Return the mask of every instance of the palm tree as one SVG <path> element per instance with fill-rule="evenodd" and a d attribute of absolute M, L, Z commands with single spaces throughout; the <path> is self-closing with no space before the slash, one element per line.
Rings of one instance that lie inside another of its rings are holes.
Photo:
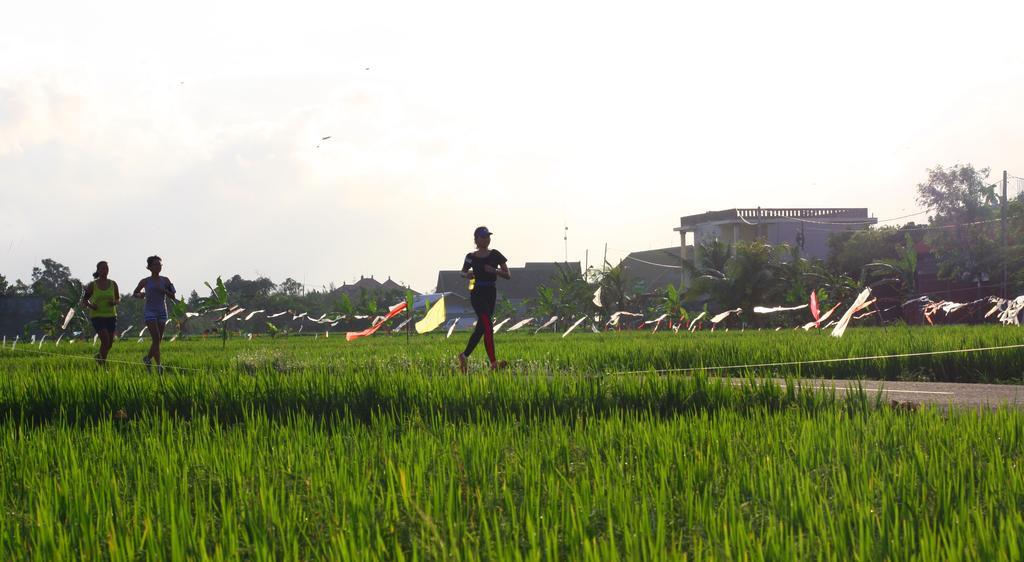
<path fill-rule="evenodd" d="M 619 310 L 623 309 L 628 299 L 627 282 L 624 269 L 621 264 L 611 268 L 607 261 L 604 266 L 599 275 L 599 279 L 597 285 L 601 291 L 601 299 L 603 311 L 609 315 Z"/>
<path fill-rule="evenodd" d="M 735 254 L 727 260 L 722 271 L 705 268 L 702 275 L 697 278 L 694 289 L 709 295 L 716 304 L 723 309 L 741 308 L 745 311 L 749 311 L 755 306 L 778 300 L 782 295 L 780 264 L 775 248 L 761 241 L 751 243 L 741 242 L 735 246 Z"/>

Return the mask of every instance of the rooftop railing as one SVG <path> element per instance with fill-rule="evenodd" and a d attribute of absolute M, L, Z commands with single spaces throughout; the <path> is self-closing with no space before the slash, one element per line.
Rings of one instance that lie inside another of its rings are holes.
<path fill-rule="evenodd" d="M 844 219 L 873 221 L 868 215 L 868 208 L 736 208 L 681 217 L 680 222 L 681 226 L 694 225 L 707 222 L 737 220 L 786 219 L 808 220 L 810 221 Z"/>

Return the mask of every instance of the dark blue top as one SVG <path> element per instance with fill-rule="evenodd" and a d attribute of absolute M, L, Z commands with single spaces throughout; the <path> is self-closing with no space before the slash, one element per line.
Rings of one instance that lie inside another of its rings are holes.
<path fill-rule="evenodd" d="M 507 263 L 507 259 L 497 250 L 490 250 L 489 254 L 485 257 L 478 257 L 471 253 L 467 254 L 462 269 L 463 274 L 471 269 L 474 271 L 475 286 L 494 286 L 497 279 L 497 274 L 486 272 L 484 266 L 489 265 L 495 268 L 502 264 Z"/>

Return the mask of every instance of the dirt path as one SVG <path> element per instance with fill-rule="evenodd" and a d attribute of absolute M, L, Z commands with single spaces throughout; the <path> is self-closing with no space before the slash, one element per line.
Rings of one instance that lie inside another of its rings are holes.
<path fill-rule="evenodd" d="M 882 392 L 884 400 L 905 403 L 966 406 L 970 407 L 1011 405 L 1024 408 L 1024 385 L 959 383 L 907 382 L 885 381 L 861 381 L 859 385 L 871 396 Z M 845 380 L 803 379 L 799 382 L 802 386 L 830 390 L 834 387 L 839 393 L 858 388 L 858 381 Z M 781 378 L 776 380 L 781 384 L 786 384 Z"/>

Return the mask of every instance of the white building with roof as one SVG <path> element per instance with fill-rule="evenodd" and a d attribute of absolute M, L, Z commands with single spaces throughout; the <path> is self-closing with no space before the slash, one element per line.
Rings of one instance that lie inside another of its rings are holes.
<path fill-rule="evenodd" d="M 680 217 L 680 226 L 673 229 L 680 234 L 679 256 L 683 259 L 699 260 L 700 244 L 714 240 L 725 242 L 731 246 L 740 241 L 752 242 L 756 240 L 762 240 L 771 245 L 787 244 L 798 249 L 802 258 L 827 260 L 829 250 L 828 241 L 831 234 L 849 230 L 863 230 L 878 222 L 877 218 L 869 217 L 868 208 L 735 208 Z"/>

